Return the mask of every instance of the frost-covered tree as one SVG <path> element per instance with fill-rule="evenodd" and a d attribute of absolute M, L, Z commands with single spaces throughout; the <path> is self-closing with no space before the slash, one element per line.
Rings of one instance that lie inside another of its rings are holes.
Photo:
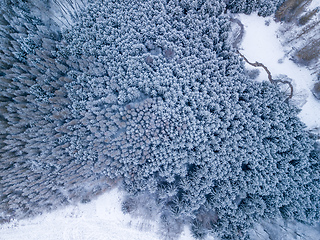
<path fill-rule="evenodd" d="M 250 14 L 253 12 L 257 11 L 258 15 L 261 16 L 268 16 L 272 14 L 274 14 L 277 9 L 285 0 L 226 0 L 227 8 L 228 9 L 233 13 L 241 13 Z"/>
<path fill-rule="evenodd" d="M 6 221 L 13 217 L 18 218 L 41 212 L 45 209 L 51 209 L 74 200 L 84 200 L 93 193 L 99 192 L 108 186 L 107 180 L 94 185 L 98 172 L 91 169 L 94 163 L 88 160 L 85 165 L 75 160 L 76 154 L 70 155 L 64 150 L 70 145 L 69 135 L 75 124 L 71 115 L 70 101 L 65 86 L 71 80 L 66 74 L 72 64 L 61 57 L 57 58 L 57 44 L 61 39 L 61 34 L 57 25 L 49 19 L 44 19 L 37 12 L 37 7 L 42 6 L 36 2 L 2 1 L 0 27 L 1 31 L 0 54 L 1 77 L 0 112 L 0 148 L 0 192 L 1 196 L 0 221 Z"/>
<path fill-rule="evenodd" d="M 1 33 L 5 40 L 1 44 L 1 139 L 1 218 L 19 217 L 41 212 L 44 206 L 50 208 L 73 201 L 87 201 L 117 180 L 132 196 L 151 196 L 161 212 L 164 228 L 174 232 L 179 231 L 181 223 L 189 223 L 196 237 L 211 233 L 226 239 L 241 239 L 254 221 L 277 216 L 309 222 L 319 218 L 318 155 L 313 150 L 314 141 L 307 133 L 297 117 L 298 110 L 288 104 L 276 87 L 266 83 L 254 83 L 248 79 L 238 56 L 228 42 L 229 20 L 225 14 L 225 1 L 194 0 L 130 0 L 90 0 L 70 28 L 61 31 L 54 22 L 43 17 L 33 10 L 31 2 L 13 6 L 9 4 L 2 6 Z M 177 227 L 167 228 L 170 221 L 176 221 Z M 129 203 L 123 206 L 129 213 L 133 206 Z"/>

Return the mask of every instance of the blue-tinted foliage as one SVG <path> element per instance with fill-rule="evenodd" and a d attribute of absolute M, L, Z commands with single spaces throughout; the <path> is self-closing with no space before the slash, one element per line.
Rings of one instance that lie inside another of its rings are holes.
<path fill-rule="evenodd" d="M 297 117 L 298 110 L 287 103 L 276 87 L 266 83 L 255 83 L 248 79 L 238 56 L 227 41 L 230 28 L 224 1 L 180 1 L 150 0 L 112 1 L 92 0 L 80 14 L 72 27 L 61 32 L 51 19 L 42 19 L 30 2 L 13 5 L 7 4 L 2 5 L 0 56 L 1 83 L 0 106 L 0 155 L 1 220 L 5 221 L 11 217 L 22 217 L 74 201 L 87 201 L 119 180 L 131 195 L 151 196 L 161 210 L 164 228 L 174 232 L 180 231 L 182 223 L 190 223 L 195 236 L 201 237 L 210 232 L 226 239 L 240 239 L 246 237 L 246 230 L 258 219 L 278 216 L 308 222 L 319 218 L 319 163 L 318 154 L 313 150 L 314 140 L 310 137 Z M 128 213 L 136 206 L 128 201 L 123 207 Z M 168 227 L 168 222 L 174 222 L 178 225 Z"/>
<path fill-rule="evenodd" d="M 272 14 L 274 14 L 277 9 L 285 0 L 226 0 L 227 8 L 228 9 L 233 13 L 241 13 L 250 14 L 253 12 L 257 12 L 259 16 L 268 16 Z"/>

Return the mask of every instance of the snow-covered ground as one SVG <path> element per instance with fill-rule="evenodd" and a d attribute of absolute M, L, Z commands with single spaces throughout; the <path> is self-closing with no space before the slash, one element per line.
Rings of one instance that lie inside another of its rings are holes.
<path fill-rule="evenodd" d="M 0 240 L 90 240 L 156 240 L 161 239 L 161 233 L 158 228 L 158 222 L 156 219 L 149 221 L 144 219 L 136 218 L 123 214 L 121 210 L 121 201 L 124 194 L 116 189 L 113 189 L 87 204 L 78 204 L 66 207 L 60 210 L 38 216 L 32 219 L 28 219 L 17 221 L 13 221 L 0 227 Z M 189 240 L 193 239 L 187 227 L 181 236 L 180 240 Z"/>
<path fill-rule="evenodd" d="M 320 0 L 313 0 L 308 7 L 309 10 L 312 10 L 318 7 L 320 7 Z"/>
<path fill-rule="evenodd" d="M 239 15 L 239 20 L 243 23 L 245 32 L 243 41 L 240 47 L 240 52 L 251 62 L 261 62 L 269 69 L 274 79 L 276 79 L 281 75 L 286 75 L 293 81 L 294 93 L 293 99 L 302 110 L 299 115 L 302 121 L 305 122 L 309 129 L 313 129 L 320 126 L 320 101 L 314 97 L 311 90 L 316 77 L 305 67 L 300 67 L 291 61 L 289 56 L 284 52 L 280 40 L 281 36 L 278 36 L 278 31 L 280 24 L 273 21 L 272 17 L 265 18 L 259 17 L 255 14 L 248 15 L 243 14 Z M 260 74 L 258 80 L 268 80 L 266 72 L 260 67 Z M 253 69 L 253 67 L 246 63 L 247 68 Z"/>
<path fill-rule="evenodd" d="M 104 194 L 97 199 L 85 204 L 79 204 L 68 207 L 30 219 L 15 221 L 0 226 L 0 240 L 100 240 L 135 240 L 152 240 L 161 239 L 161 232 L 159 232 L 157 219 L 149 221 L 134 218 L 121 212 L 121 201 L 123 194 L 115 189 Z M 257 61 L 262 63 L 269 68 L 274 78 L 283 73 L 293 80 L 294 90 L 294 96 L 296 99 L 300 98 L 302 110 L 299 116 L 306 123 L 309 128 L 320 127 L 320 101 L 316 100 L 310 91 L 314 77 L 307 69 L 296 65 L 288 59 L 283 50 L 277 35 L 279 24 L 274 22 L 271 18 L 262 18 L 253 14 L 249 16 L 245 15 L 238 16 L 245 28 L 245 33 L 240 52 L 247 57 L 249 61 L 253 62 Z M 310 231 L 307 228 L 302 231 L 309 231 L 309 235 L 304 238 L 297 238 L 297 239 L 320 240 L 318 233 Z M 189 240 L 193 239 L 187 227 L 181 236 L 180 240 Z M 262 239 L 269 239 L 263 229 L 257 229 L 258 236 Z M 261 69 L 260 79 L 267 80 L 267 74 Z M 281 239 L 293 239 L 294 235 L 293 233 Z M 247 68 L 252 68 L 249 64 Z M 307 101 L 303 104 L 303 100 Z"/>
<path fill-rule="evenodd" d="M 47 214 L 30 219 L 17 221 L 1 226 L 0 235 L 0 240 L 13 240 L 17 239 L 42 240 L 57 240 L 59 239 L 64 240 L 99 239 L 109 239 L 126 240 L 130 235 L 130 239 L 157 239 L 155 232 L 139 231 L 134 224 L 139 224 L 139 220 L 131 219 L 129 216 L 122 214 L 120 204 L 122 194 L 116 190 L 112 190 L 104 195 L 88 204 L 80 204 L 72 206 Z"/>

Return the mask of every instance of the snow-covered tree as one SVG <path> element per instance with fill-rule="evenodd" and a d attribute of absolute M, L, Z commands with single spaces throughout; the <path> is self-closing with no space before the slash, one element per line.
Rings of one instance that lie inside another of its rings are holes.
<path fill-rule="evenodd" d="M 254 221 L 278 216 L 310 223 L 319 218 L 318 155 L 313 149 L 314 141 L 308 134 L 297 116 L 298 110 L 289 105 L 276 87 L 267 83 L 255 83 L 248 79 L 238 56 L 227 41 L 230 28 L 228 16 L 224 14 L 226 6 L 224 1 L 200 0 L 174 0 L 126 1 L 90 0 L 68 29 L 60 30 L 56 24 L 33 11 L 31 1 L 21 5 L 3 4 L 0 25 L 3 38 L 1 45 L 1 105 L 0 112 L 1 134 L 1 148 L 0 183 L 2 220 L 41 212 L 44 206 L 49 209 L 73 201 L 87 201 L 117 181 L 132 195 L 151 196 L 161 210 L 164 225 L 173 219 L 179 224 L 190 223 L 195 236 L 200 237 L 210 232 L 226 239 L 242 239 Z"/>
<path fill-rule="evenodd" d="M 259 16 L 268 16 L 272 14 L 274 14 L 277 9 L 284 1 L 285 0 L 228 0 L 226 1 L 227 7 L 228 10 L 229 8 L 232 13 L 241 13 L 250 14 L 253 12 L 257 11 Z"/>

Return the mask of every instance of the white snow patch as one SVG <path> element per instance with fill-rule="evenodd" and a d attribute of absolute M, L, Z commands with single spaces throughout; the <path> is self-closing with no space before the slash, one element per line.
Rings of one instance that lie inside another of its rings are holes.
<path fill-rule="evenodd" d="M 313 86 L 315 76 L 312 75 L 311 71 L 304 67 L 301 67 L 292 62 L 285 53 L 279 39 L 282 36 L 277 36 L 278 29 L 280 28 L 281 24 L 273 21 L 272 17 L 264 18 L 260 17 L 255 14 L 248 15 L 242 14 L 237 15 L 244 26 L 245 32 L 240 51 L 251 62 L 261 62 L 269 69 L 274 79 L 275 79 L 280 75 L 286 75 L 293 80 L 294 92 L 294 99 L 299 99 L 301 108 L 303 108 L 299 115 L 300 119 L 306 124 L 309 129 L 312 129 L 320 126 L 320 101 L 315 98 L 312 93 L 311 90 Z M 260 75 L 258 80 L 268 80 L 267 75 L 263 69 L 259 67 L 260 71 Z M 248 68 L 252 69 L 252 65 L 247 64 Z"/>
<path fill-rule="evenodd" d="M 320 0 L 313 0 L 308 7 L 308 9 L 312 10 L 318 7 L 320 7 Z"/>
<path fill-rule="evenodd" d="M 15 220 L 6 224 L 0 225 L 0 240 L 66 240 L 156 240 L 161 239 L 161 233 L 159 233 L 159 219 L 147 220 L 140 218 L 134 218 L 127 214 L 124 214 L 121 210 L 121 204 L 124 193 L 114 189 L 109 192 L 106 192 L 97 199 L 85 204 L 78 204 L 38 216 L 34 218 L 22 220 Z M 193 238 L 189 229 L 186 226 L 179 240 L 192 240 Z"/>

